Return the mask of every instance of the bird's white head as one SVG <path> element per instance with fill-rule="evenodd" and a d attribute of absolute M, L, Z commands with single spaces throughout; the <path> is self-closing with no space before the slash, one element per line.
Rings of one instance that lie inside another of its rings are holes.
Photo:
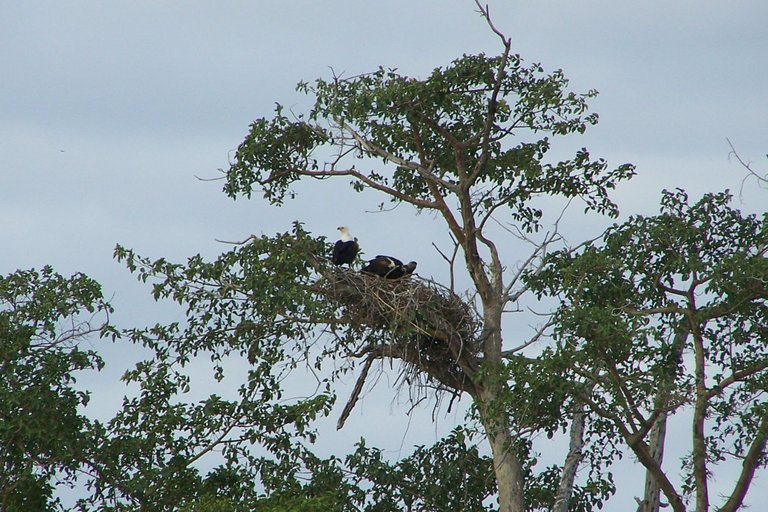
<path fill-rule="evenodd" d="M 352 238 L 347 227 L 345 226 L 340 226 L 337 228 L 340 233 L 342 242 L 343 241 L 350 241 L 353 239 Z"/>

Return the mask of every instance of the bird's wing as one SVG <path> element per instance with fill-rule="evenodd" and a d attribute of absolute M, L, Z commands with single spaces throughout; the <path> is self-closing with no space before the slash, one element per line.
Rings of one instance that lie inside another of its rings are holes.
<path fill-rule="evenodd" d="M 404 264 L 400 260 L 394 257 L 383 255 L 378 255 L 377 254 L 376 259 L 386 263 L 387 266 L 390 267 L 402 266 Z"/>

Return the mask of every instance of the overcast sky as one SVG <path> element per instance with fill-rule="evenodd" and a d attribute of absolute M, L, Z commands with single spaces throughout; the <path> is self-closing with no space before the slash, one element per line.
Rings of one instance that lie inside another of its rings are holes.
<path fill-rule="evenodd" d="M 347 223 L 369 253 L 386 251 L 419 260 L 422 275 L 440 275 L 438 258 L 427 242 L 444 228 L 434 221 L 401 208 L 392 214 L 366 213 L 376 207 L 354 198 L 344 184 L 320 191 L 303 189 L 299 200 L 279 209 L 267 208 L 260 200 L 231 202 L 220 191 L 221 183 L 197 180 L 217 176 L 255 118 L 272 114 L 275 101 L 300 110 L 307 102 L 293 91 L 297 81 L 330 76 L 330 69 L 350 76 L 383 65 L 419 77 L 465 53 L 498 53 L 499 45 L 468 0 L 401 1 L 163 2 L 134 0 L 130 2 L 0 2 L 0 221 L 3 233 L 0 272 L 52 264 L 60 273 L 85 272 L 100 281 L 118 309 L 117 319 L 125 326 L 141 325 L 181 315 L 172 308 L 149 303 L 146 292 L 110 255 L 117 242 L 148 256 L 181 259 L 199 252 L 210 257 L 225 249 L 213 239 L 241 240 L 251 233 L 286 231 L 293 219 L 303 220 L 313 233 L 335 237 L 338 224 Z M 616 193 L 623 215 L 657 212 L 660 189 L 682 187 L 695 196 L 728 188 L 738 192 L 744 172 L 729 156 L 728 137 L 744 158 L 768 172 L 768 3 L 762 1 L 720 2 L 711 1 L 633 2 L 560 0 L 544 2 L 490 1 L 495 24 L 512 38 L 513 50 L 551 70 L 562 68 L 577 91 L 600 90 L 592 105 L 602 121 L 585 136 L 572 142 L 615 164 L 635 162 L 639 176 Z M 436 432 L 448 430 L 455 418 L 443 416 L 441 427 L 410 424 L 388 397 L 383 407 L 363 400 L 342 437 L 348 440 L 362 435 L 391 450 L 433 440 Z M 749 180 L 737 204 L 747 212 L 765 211 L 768 193 Z M 374 413 L 399 426 L 386 436 L 369 428 Z M 768 505 L 768 490 L 756 489 L 752 505 Z M 403 236 L 404 229 L 413 229 L 424 247 Z M 329 436 L 328 452 L 343 444 L 342 438 Z M 618 479 L 632 481 L 638 473 L 629 468 Z M 623 501 L 641 492 L 639 486 L 620 496 Z M 609 510 L 627 510 L 617 499 Z"/>

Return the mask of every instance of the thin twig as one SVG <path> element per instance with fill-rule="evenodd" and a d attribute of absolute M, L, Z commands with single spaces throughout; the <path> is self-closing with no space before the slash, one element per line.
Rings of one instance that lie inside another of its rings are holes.
<path fill-rule="evenodd" d="M 216 242 L 233 245 L 244 245 L 249 242 L 257 239 L 256 235 L 252 234 L 242 241 L 227 241 L 218 239 L 214 239 Z"/>
<path fill-rule="evenodd" d="M 731 149 L 728 156 L 734 156 L 743 168 L 744 167 L 749 173 L 742 179 L 739 194 L 741 200 L 743 193 L 744 185 L 746 181 L 750 176 L 755 177 L 758 181 L 763 183 L 768 184 L 768 173 L 766 176 L 762 176 L 755 171 L 751 168 L 751 164 L 744 161 L 740 156 L 736 150 L 730 139 L 726 138 L 726 142 L 727 141 Z"/>

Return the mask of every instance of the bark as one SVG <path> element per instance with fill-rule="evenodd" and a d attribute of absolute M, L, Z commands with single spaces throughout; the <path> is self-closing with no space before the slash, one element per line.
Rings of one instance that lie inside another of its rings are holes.
<path fill-rule="evenodd" d="M 649 443 L 649 450 L 651 457 L 655 460 L 658 467 L 661 467 L 663 458 L 667 419 L 667 413 L 662 413 L 658 418 L 651 431 Z M 638 507 L 637 512 L 660 512 L 660 499 L 661 489 L 655 476 L 648 470 L 646 473 L 644 497 Z"/>
<path fill-rule="evenodd" d="M 657 467 L 661 468 L 663 460 L 669 404 L 669 393 L 673 389 L 679 364 L 690 332 L 685 325 L 681 325 L 675 333 L 672 343 L 668 370 L 660 383 L 658 391 L 654 400 L 654 409 L 660 413 L 654 424 L 650 433 L 649 446 L 649 451 Z M 649 469 L 646 473 L 645 487 L 643 500 L 639 502 L 638 512 L 659 512 L 661 505 L 661 488 L 657 479 Z"/>
<path fill-rule="evenodd" d="M 628 444 L 637 457 L 639 462 L 644 465 L 664 494 L 675 512 L 686 512 L 686 508 L 682 498 L 677 492 L 672 483 L 653 457 L 649 448 L 641 439 L 637 439 L 630 435 L 623 433 Z"/>
<path fill-rule="evenodd" d="M 696 397 L 694 405 L 693 423 L 692 427 L 693 435 L 693 444 L 692 457 L 693 473 L 696 491 L 696 512 L 707 512 L 709 508 L 707 454 L 705 424 L 708 406 L 708 391 L 706 387 L 706 369 L 705 352 L 703 338 L 696 324 L 692 322 L 692 333 L 694 350 L 696 389 Z"/>
<path fill-rule="evenodd" d="M 514 441 L 510 431 L 506 409 L 499 404 L 500 400 L 499 393 L 483 387 L 475 399 L 480 415 L 480 419 L 486 432 L 492 452 L 499 496 L 499 512 L 524 512 L 524 493 L 522 467 L 517 454 Z"/>
<path fill-rule="evenodd" d="M 551 512 L 568 512 L 568 507 L 570 499 L 572 495 L 576 473 L 583 458 L 584 432 L 586 416 L 583 403 L 574 414 L 570 431 L 569 451 L 565 461 L 562 474 Z"/>

